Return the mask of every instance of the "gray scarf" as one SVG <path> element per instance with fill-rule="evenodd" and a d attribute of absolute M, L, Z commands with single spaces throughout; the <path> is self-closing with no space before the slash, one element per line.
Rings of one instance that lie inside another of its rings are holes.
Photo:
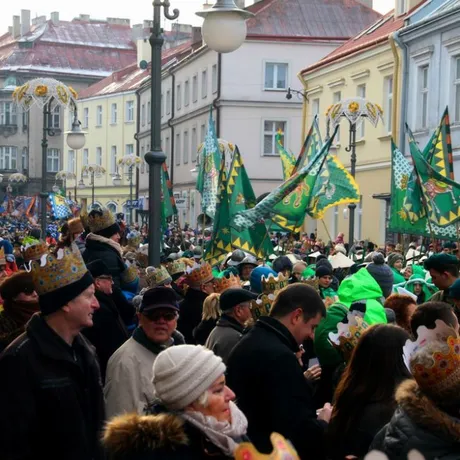
<path fill-rule="evenodd" d="M 195 411 L 185 412 L 180 416 L 204 433 L 213 444 L 223 451 L 225 455 L 232 457 L 238 444 L 235 440 L 246 434 L 248 423 L 246 418 L 242 411 L 234 403 L 230 401 L 231 423 L 218 421 L 213 416 L 206 416 L 200 412 Z"/>

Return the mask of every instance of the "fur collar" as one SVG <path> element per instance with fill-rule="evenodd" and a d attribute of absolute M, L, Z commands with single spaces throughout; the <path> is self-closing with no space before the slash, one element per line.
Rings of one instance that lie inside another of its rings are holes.
<path fill-rule="evenodd" d="M 188 445 L 189 441 L 184 429 L 184 422 L 180 417 L 171 414 L 143 415 L 133 413 L 119 416 L 114 418 L 107 423 L 105 429 L 103 436 L 103 442 L 110 455 L 115 456 L 125 453 L 138 452 L 153 451 L 160 448 L 176 448 L 182 445 Z"/>
<path fill-rule="evenodd" d="M 416 424 L 430 432 L 443 438 L 460 442 L 460 420 L 453 417 L 444 412 L 430 399 L 421 391 L 416 381 L 412 380 L 407 380 L 398 387 L 396 394 L 396 401 L 411 419 Z"/>

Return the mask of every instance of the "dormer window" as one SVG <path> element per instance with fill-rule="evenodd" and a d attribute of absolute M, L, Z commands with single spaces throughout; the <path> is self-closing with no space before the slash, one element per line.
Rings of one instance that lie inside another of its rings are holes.
<path fill-rule="evenodd" d="M 407 11 L 408 4 L 408 0 L 396 0 L 396 10 L 397 16 L 399 16 L 403 15 L 408 12 Z"/>

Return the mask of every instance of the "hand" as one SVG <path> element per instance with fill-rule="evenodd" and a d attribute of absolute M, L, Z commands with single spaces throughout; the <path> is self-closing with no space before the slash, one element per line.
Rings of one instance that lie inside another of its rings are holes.
<path fill-rule="evenodd" d="M 327 424 L 330 421 L 333 408 L 330 403 L 326 403 L 323 408 L 318 411 L 317 419 L 320 420 L 325 421 Z"/>
<path fill-rule="evenodd" d="M 319 364 L 316 364 L 312 366 L 306 371 L 304 373 L 305 378 L 310 381 L 315 381 L 319 380 L 321 376 L 322 370 Z"/>
<path fill-rule="evenodd" d="M 335 303 L 335 299 L 330 297 L 327 297 L 324 301 L 324 303 L 326 307 L 327 308 L 328 308 L 333 304 Z"/>
<path fill-rule="evenodd" d="M 299 351 L 295 353 L 296 357 L 297 358 L 299 363 L 302 368 L 303 366 L 302 356 L 305 352 L 305 351 L 303 347 L 304 346 L 300 346 L 299 349 Z"/>

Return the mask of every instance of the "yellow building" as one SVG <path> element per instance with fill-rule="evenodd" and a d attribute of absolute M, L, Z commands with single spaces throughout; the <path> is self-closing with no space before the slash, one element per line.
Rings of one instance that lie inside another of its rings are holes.
<path fill-rule="evenodd" d="M 137 131 L 138 109 L 138 97 L 136 91 L 143 82 L 149 78 L 149 73 L 133 64 L 115 73 L 79 93 L 78 112 L 83 130 L 87 132 L 85 147 L 77 152 L 70 150 L 64 156 L 64 170 L 77 173 L 77 182 L 83 181 L 85 187 L 78 186 L 76 190 L 78 200 L 85 198 L 89 207 L 92 203 L 92 194 L 93 190 L 91 175 L 82 175 L 82 168 L 86 165 L 100 165 L 107 171 L 99 177 L 94 177 L 94 202 L 108 207 L 114 212 L 123 212 L 129 217 L 130 181 L 129 169 L 118 166 L 118 160 L 128 154 L 136 154 L 138 150 L 135 135 Z M 137 170 L 133 167 L 132 182 L 132 197 L 136 199 Z M 121 186 L 114 186 L 113 180 L 117 173 L 121 176 Z M 133 221 L 135 215 L 133 210 Z"/>
<path fill-rule="evenodd" d="M 409 14 L 423 1 L 417 0 L 396 0 L 395 10 L 384 16 L 371 26 L 324 58 L 324 59 L 300 72 L 299 76 L 304 86 L 307 97 L 304 107 L 304 122 L 305 130 L 309 127 L 315 115 L 319 114 L 320 128 L 322 133 L 326 132 L 325 112 L 329 106 L 341 100 L 356 97 L 362 97 L 382 107 L 384 112 L 384 122 L 375 127 L 366 121 L 357 130 L 356 156 L 356 179 L 360 187 L 361 201 L 356 208 L 355 213 L 354 240 L 368 239 L 379 245 L 383 245 L 387 236 L 386 231 L 389 208 L 389 201 L 391 165 L 391 137 L 398 139 L 401 78 L 401 70 L 399 52 L 393 38 L 393 33 L 402 28 Z M 340 232 L 345 232 L 345 241 L 348 241 L 349 213 L 346 204 L 329 209 L 324 219 L 324 224 L 316 222 L 319 237 L 326 241 L 329 240 L 326 228 L 333 239 Z M 342 120 L 332 153 L 336 154 L 346 167 L 350 167 L 350 153 L 346 149 L 349 145 L 349 124 L 347 120 Z"/>

